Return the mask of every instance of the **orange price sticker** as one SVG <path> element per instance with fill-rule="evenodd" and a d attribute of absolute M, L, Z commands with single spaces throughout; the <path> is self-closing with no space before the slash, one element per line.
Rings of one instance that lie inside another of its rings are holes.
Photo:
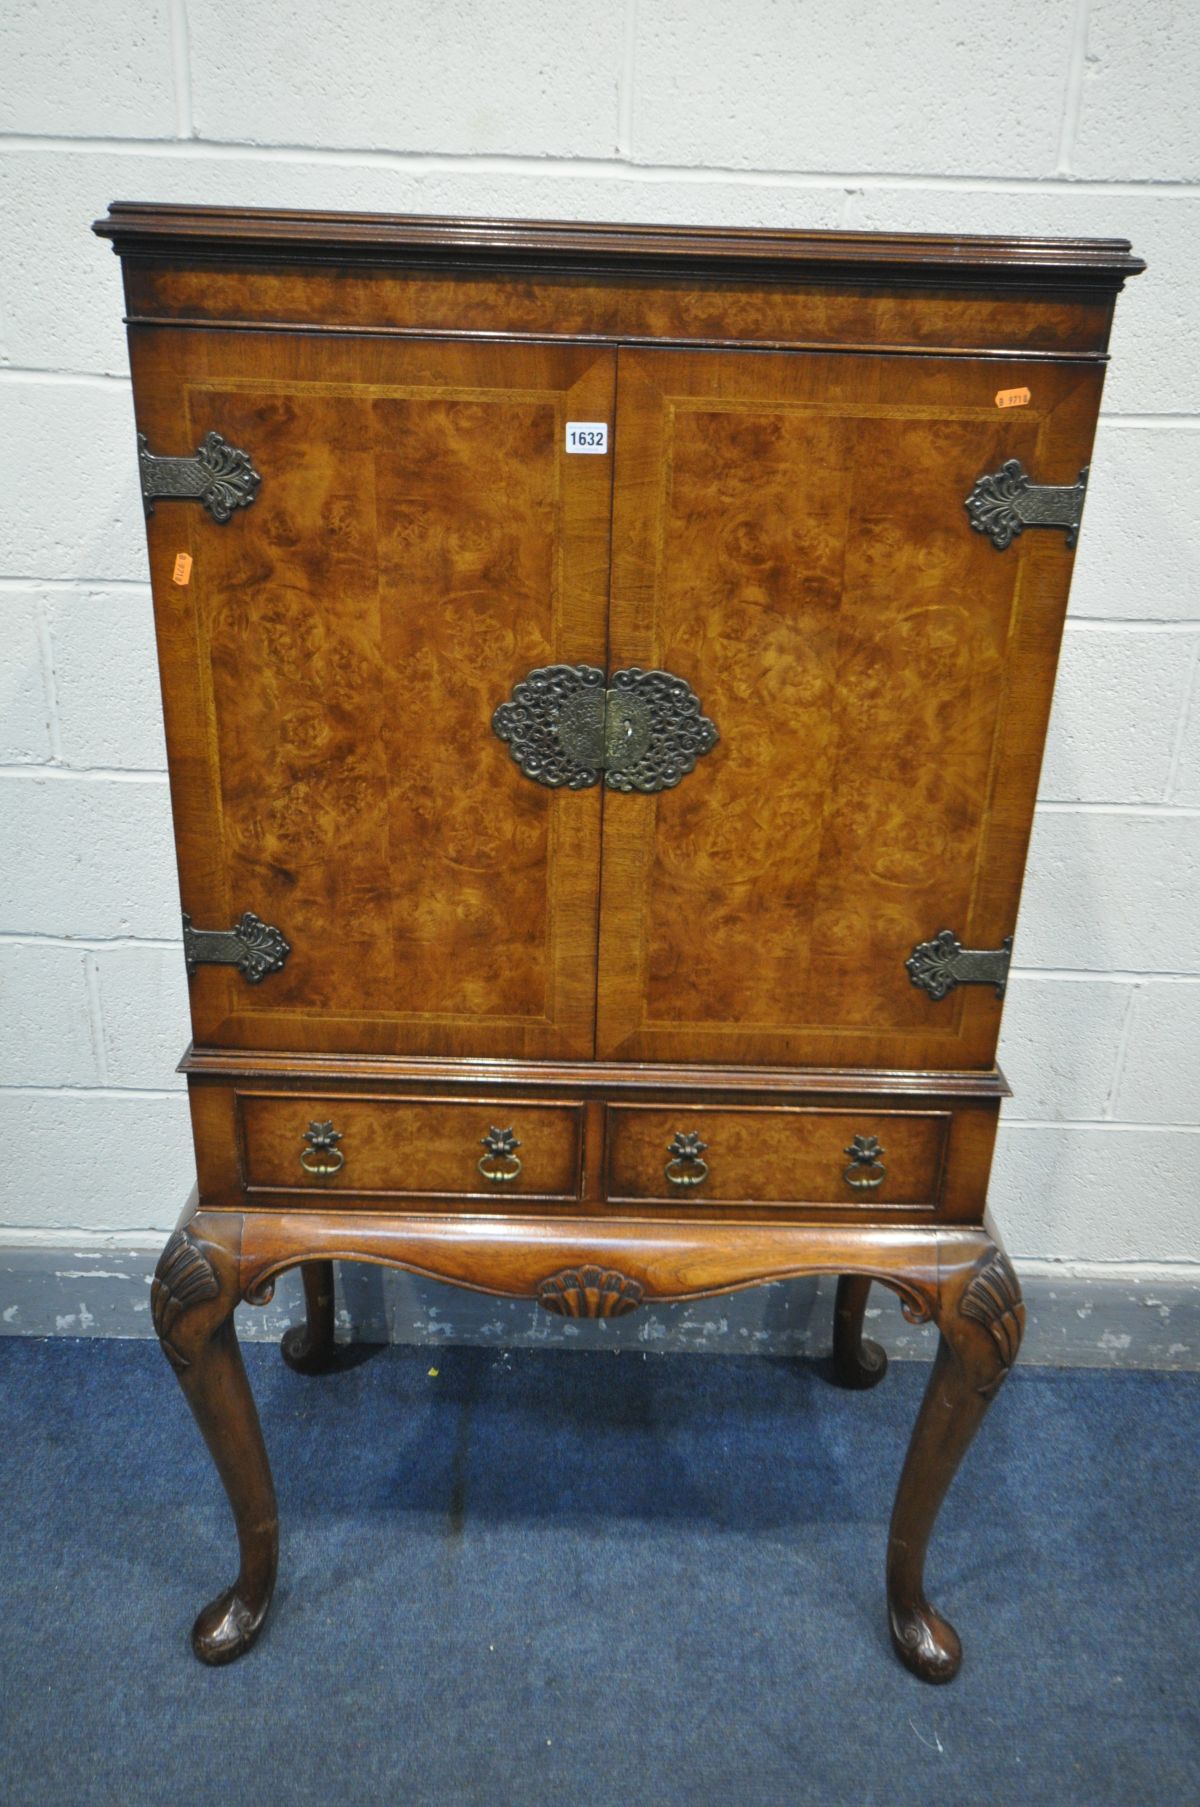
<path fill-rule="evenodd" d="M 192 555 L 186 552 L 179 552 L 176 557 L 173 572 L 173 580 L 176 585 L 185 587 L 189 584 L 193 563 Z"/>
<path fill-rule="evenodd" d="M 995 404 L 999 409 L 1023 406 L 1029 403 L 1031 399 L 1031 392 L 1026 386 L 1008 390 L 1002 390 L 996 393 Z"/>

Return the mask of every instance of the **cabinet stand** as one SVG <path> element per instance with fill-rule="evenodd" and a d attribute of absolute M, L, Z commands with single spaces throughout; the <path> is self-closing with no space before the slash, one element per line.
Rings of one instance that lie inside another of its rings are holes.
<path fill-rule="evenodd" d="M 883 1377 L 883 1351 L 861 1337 L 863 1312 L 872 1280 L 895 1291 L 910 1322 L 936 1321 L 940 1334 L 938 1350 L 898 1486 L 888 1541 L 887 1594 L 893 1643 L 902 1662 L 924 1681 L 949 1681 L 962 1661 L 958 1634 L 927 1600 L 923 1575 L 927 1545 L 940 1505 L 978 1425 L 1015 1359 L 1025 1315 L 1009 1259 L 988 1228 L 926 1229 L 775 1224 L 742 1227 L 735 1237 L 725 1225 L 614 1221 L 588 1226 L 548 1217 L 475 1222 L 468 1238 L 453 1217 L 386 1218 L 349 1212 L 233 1213 L 193 1209 L 172 1236 L 159 1264 L 153 1291 L 154 1325 L 211 1452 L 234 1514 L 241 1562 L 236 1581 L 200 1612 L 191 1635 L 195 1654 L 208 1664 L 230 1663 L 251 1648 L 267 1616 L 277 1567 L 278 1521 L 269 1463 L 232 1322 L 237 1303 L 265 1304 L 286 1269 L 302 1266 L 307 1314 L 305 1325 L 284 1337 L 283 1353 L 290 1366 L 311 1374 L 327 1364 L 332 1350 L 332 1262 L 339 1259 L 385 1264 L 502 1296 L 534 1298 L 567 1316 L 621 1315 L 643 1301 L 696 1299 L 768 1281 L 834 1272 L 840 1275 L 835 1321 L 834 1371 L 841 1384 L 863 1388 Z"/>

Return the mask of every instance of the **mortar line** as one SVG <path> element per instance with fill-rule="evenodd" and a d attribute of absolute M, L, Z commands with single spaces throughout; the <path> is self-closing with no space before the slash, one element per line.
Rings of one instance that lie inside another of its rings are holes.
<path fill-rule="evenodd" d="M 1179 805 L 1135 803 L 1112 800 L 1088 800 L 1038 799 L 1037 810 L 1044 814 L 1122 815 L 1161 820 L 1186 820 L 1200 817 L 1200 807 Z"/>
<path fill-rule="evenodd" d="M 1130 987 L 1125 1002 L 1117 1038 L 1115 1058 L 1109 1087 L 1102 1111 L 1102 1118 L 1106 1121 L 1116 1121 L 1116 1100 L 1123 1077 L 1136 1000 L 1142 987 L 1136 983 Z"/>
<path fill-rule="evenodd" d="M 986 193 L 1090 194 L 1153 198 L 1167 195 L 1190 199 L 1200 194 L 1200 180 L 1161 178 L 1066 178 L 1058 175 L 996 176 L 979 173 L 948 174 L 935 172 L 756 169 L 730 165 L 679 165 L 627 162 L 615 157 L 539 157 L 535 155 L 457 152 L 402 152 L 364 147 L 316 147 L 297 144 L 259 144 L 214 138 L 150 139 L 15 133 L 4 136 L 1 142 L 18 151 L 175 158 L 383 167 L 413 174 L 504 174 L 568 180 L 582 176 L 616 177 L 654 183 L 697 184 L 732 181 L 755 187 L 797 186 L 835 189 L 849 185 L 865 191 L 905 190 Z"/>
<path fill-rule="evenodd" d="M 1131 1286 L 1149 1285 L 1158 1286 L 1180 1281 L 1195 1285 L 1192 1275 L 1200 1273 L 1200 1263 L 1191 1257 L 1155 1259 L 1092 1260 L 1068 1256 L 1056 1257 L 1012 1255 L 1012 1259 L 1023 1275 L 1049 1280 L 1088 1279 L 1119 1280 Z"/>
<path fill-rule="evenodd" d="M 192 96 L 190 74 L 190 50 L 186 0 L 170 0 L 169 15 L 171 54 L 175 92 L 177 136 L 181 140 L 190 141 L 194 135 Z"/>
<path fill-rule="evenodd" d="M 1153 431 L 1179 429 L 1186 430 L 1197 430 L 1200 426 L 1200 417 L 1193 413 L 1140 413 L 1133 411 L 1115 411 L 1103 413 L 1100 418 L 1102 427 L 1115 427 L 1122 430 L 1149 430 Z"/>
<path fill-rule="evenodd" d="M 35 612 L 43 685 L 43 696 L 47 714 L 48 739 L 53 760 L 61 760 L 63 756 L 57 687 L 54 664 L 53 642 L 43 601 L 40 597 L 35 599 Z"/>
<path fill-rule="evenodd" d="M 1001 1119 L 1001 1129 L 1014 1129 L 1065 1132 L 1100 1130 L 1112 1134 L 1180 1134 L 1200 1136 L 1200 1123 L 1155 1122 L 1103 1119 L 1062 1119 L 1058 1118 L 1036 1119 L 1014 1117 L 1005 1112 Z"/>
<path fill-rule="evenodd" d="M 144 948 L 161 951 L 181 949 L 182 940 L 163 937 L 142 937 L 127 935 L 107 937 L 92 934 L 76 936 L 13 930 L 0 931 L 0 945 L 66 948 L 100 953 L 112 949 Z"/>
<path fill-rule="evenodd" d="M 1010 968 L 1009 983 L 1015 978 L 1051 979 L 1072 982 L 1109 982 L 1137 985 L 1145 981 L 1177 981 L 1184 984 L 1200 984 L 1200 973 L 1170 969 L 1068 968 L 1052 966 L 1015 965 Z"/>
<path fill-rule="evenodd" d="M 1174 738 L 1168 775 L 1164 792 L 1164 803 L 1173 796 L 1179 778 L 1187 732 L 1193 709 L 1200 710 L 1200 641 L 1192 651 L 1191 667 L 1183 703 Z"/>
<path fill-rule="evenodd" d="M 89 1009 L 90 1027 L 100 1089 L 108 1089 L 109 1079 L 98 966 L 95 955 L 91 950 L 84 950 L 84 967 Z"/>
<path fill-rule="evenodd" d="M 181 1085 L 176 1089 L 127 1087 L 108 1085 L 85 1086 L 75 1085 L 50 1086 L 46 1085 L 17 1085 L 6 1083 L 0 1086 L 0 1097 L 9 1094 L 26 1098 L 39 1097 L 65 1099 L 76 1101 L 101 1099 L 108 1101 L 185 1100 L 187 1096 L 186 1087 Z"/>
<path fill-rule="evenodd" d="M 634 93 L 636 61 L 637 0 L 625 0 L 623 28 L 622 58 L 618 81 L 618 125 L 617 144 L 618 156 L 623 160 L 633 159 Z"/>
<path fill-rule="evenodd" d="M 39 383 L 48 386 L 78 386 L 131 389 L 131 379 L 127 374 L 84 371 L 54 367 L 38 367 L 4 366 L 0 368 L 0 381 L 7 383 Z"/>
<path fill-rule="evenodd" d="M 1070 176 L 1074 156 L 1082 105 L 1082 90 L 1085 77 L 1090 5 L 1090 0 L 1076 0 L 1061 123 L 1056 174 L 1060 177 Z"/>
<path fill-rule="evenodd" d="M 0 593 L 26 593 L 30 590 L 53 592 L 79 593 L 96 589 L 137 591 L 149 598 L 150 592 L 149 579 L 90 577 L 52 578 L 17 574 L 0 577 Z"/>
<path fill-rule="evenodd" d="M 1159 618 L 1143 619 L 1124 617 L 1110 617 L 1068 616 L 1066 623 L 1066 632 L 1145 632 L 1157 634 L 1181 633 L 1186 636 L 1200 634 L 1200 618 L 1183 618 L 1168 620 Z"/>
<path fill-rule="evenodd" d="M 22 1225 L 0 1224 L 0 1249 L 17 1247 L 60 1249 L 64 1254 L 77 1253 L 80 1259 L 104 1252 L 115 1253 L 124 1245 L 132 1254 L 146 1248 L 155 1252 L 161 1249 L 161 1239 L 166 1230 L 149 1227 L 134 1229 L 58 1226 Z M 105 1246 L 84 1250 L 75 1246 L 90 1238 Z"/>
<path fill-rule="evenodd" d="M 44 763 L 39 765 L 0 764 L 0 779 L 24 779 L 35 782 L 44 780 L 92 783 L 99 782 L 166 784 L 168 775 L 164 768 L 126 768 L 80 767 Z"/>

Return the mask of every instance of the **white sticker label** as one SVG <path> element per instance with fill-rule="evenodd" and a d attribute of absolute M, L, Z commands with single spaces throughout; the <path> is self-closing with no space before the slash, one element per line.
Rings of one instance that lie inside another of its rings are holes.
<path fill-rule="evenodd" d="M 605 454 L 608 449 L 608 425 L 604 422 L 593 422 L 567 421 L 566 427 L 565 449 L 568 454 Z"/>

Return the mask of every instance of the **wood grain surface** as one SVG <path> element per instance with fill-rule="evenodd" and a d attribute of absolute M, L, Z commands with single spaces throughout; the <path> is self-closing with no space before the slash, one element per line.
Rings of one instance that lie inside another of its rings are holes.
<path fill-rule="evenodd" d="M 810 1201 L 878 1211 L 893 1205 L 937 1205 L 951 1121 L 950 1114 L 811 1111 L 773 1107 L 745 1108 L 612 1106 L 607 1113 L 606 1196 L 614 1203 L 649 1198 L 687 1208 L 718 1203 L 749 1208 L 773 1201 Z M 706 1145 L 707 1178 L 686 1190 L 667 1179 L 668 1152 L 677 1133 L 698 1135 Z M 852 1140 L 857 1136 L 874 1138 L 881 1145 L 883 1168 L 879 1187 L 857 1192 L 847 1181 Z"/>
<path fill-rule="evenodd" d="M 502 1210 L 516 1197 L 576 1198 L 580 1189 L 583 1131 L 583 1108 L 526 1101 L 451 1103 L 440 1100 L 353 1096 L 325 1097 L 303 1093 L 278 1096 L 242 1095 L 238 1101 L 247 1190 L 307 1192 L 321 1202 L 340 1193 L 419 1197 L 442 1196 L 472 1198 Z M 300 1167 L 306 1129 L 313 1120 L 333 1122 L 341 1138 L 337 1146 L 344 1165 L 327 1177 L 314 1179 Z M 514 1132 L 522 1168 L 512 1181 L 490 1182 L 480 1174 L 484 1137 L 493 1126 Z"/>
<path fill-rule="evenodd" d="M 281 929 L 293 948 L 286 969 L 254 988 L 222 967 L 201 967 L 190 988 L 196 1040 L 235 1046 L 395 1052 L 561 1055 L 592 1053 L 600 802 L 596 793 L 557 795 L 524 780 L 491 730 L 491 712 L 529 668 L 558 660 L 605 663 L 609 479 L 606 459 L 563 457 L 565 419 L 610 416 L 614 356 L 575 348 L 321 343 L 292 337 L 133 334 L 139 424 L 156 452 L 186 453 L 213 427 L 251 454 L 263 480 L 257 501 L 221 530 L 195 504 L 159 503 L 149 529 L 183 903 L 198 927 L 229 927 L 247 908 Z M 179 549 L 194 559 L 189 587 L 171 581 Z"/>
<path fill-rule="evenodd" d="M 939 1003 L 911 984 L 904 963 L 915 945 L 949 926 L 968 947 L 995 948 L 1013 932 L 1073 556 L 1060 533 L 1029 531 L 1003 554 L 970 527 L 963 504 L 977 477 L 1016 457 L 1042 482 L 1072 483 L 1088 457 L 1101 388 L 1098 373 L 1080 366 L 1016 367 L 1034 399 L 1018 412 L 997 410 L 998 366 L 987 361 L 632 351 L 620 353 L 611 642 L 613 663 L 665 667 L 690 682 L 721 733 L 720 744 L 677 789 L 655 796 L 608 797 L 605 804 L 598 1055 L 617 1059 L 957 1068 L 993 1064 L 1001 1010 L 991 987 L 963 987 Z"/>

